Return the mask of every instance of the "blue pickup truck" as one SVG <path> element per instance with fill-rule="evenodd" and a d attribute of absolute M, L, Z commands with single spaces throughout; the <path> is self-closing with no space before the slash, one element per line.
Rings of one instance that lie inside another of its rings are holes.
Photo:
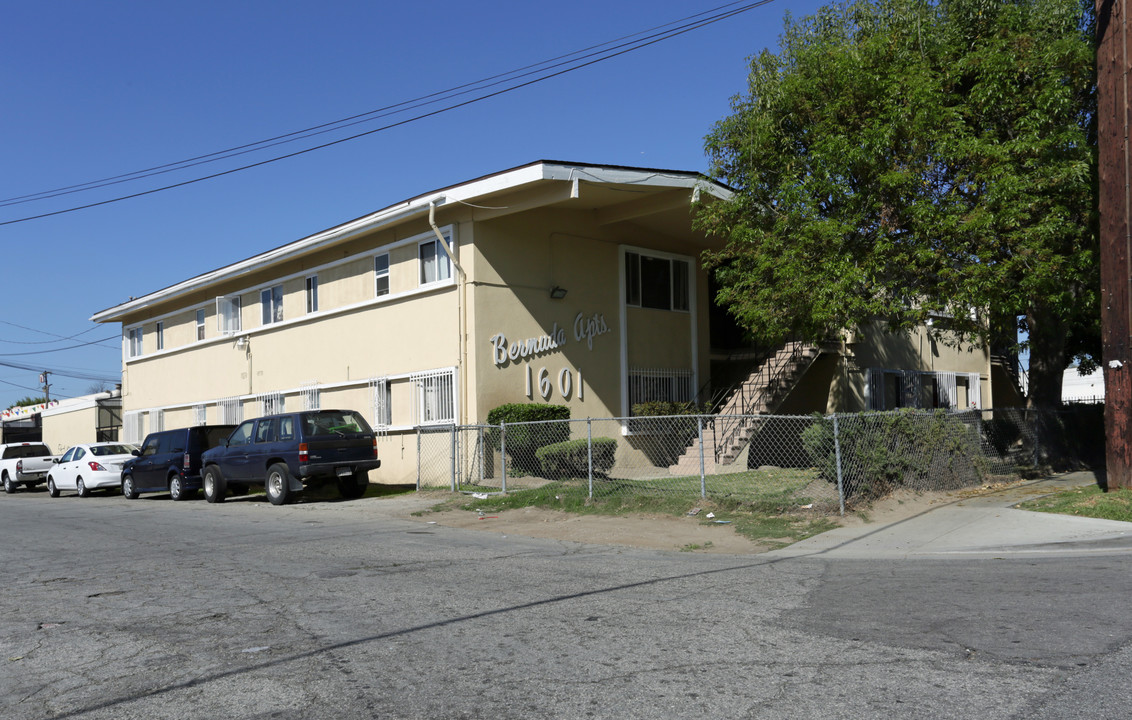
<path fill-rule="evenodd" d="M 364 418 L 353 410 L 314 410 L 272 415 L 246 421 L 237 426 L 225 440 L 202 455 L 202 483 L 206 500 L 211 503 L 223 502 L 229 488 L 245 489 L 253 485 L 263 485 L 271 504 L 283 505 L 295 498 L 306 487 L 334 482 L 344 498 L 360 498 L 368 486 L 368 471 L 380 467 L 375 434 Z"/>

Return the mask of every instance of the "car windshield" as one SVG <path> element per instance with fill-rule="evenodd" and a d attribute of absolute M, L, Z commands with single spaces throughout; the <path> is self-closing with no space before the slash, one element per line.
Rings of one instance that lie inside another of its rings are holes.
<path fill-rule="evenodd" d="M 364 419 L 357 413 L 353 411 L 321 411 L 303 416 L 304 435 L 308 436 L 353 434 L 370 432 L 370 428 Z"/>
<path fill-rule="evenodd" d="M 4 459 L 13 458 L 23 458 L 51 456 L 51 453 L 45 445 L 20 445 L 11 447 L 5 449 L 3 455 Z"/>
<path fill-rule="evenodd" d="M 136 446 L 125 444 L 116 444 L 112 445 L 101 445 L 91 446 L 89 449 L 92 454 L 96 456 L 125 455 L 129 455 L 132 451 L 137 449 Z"/>

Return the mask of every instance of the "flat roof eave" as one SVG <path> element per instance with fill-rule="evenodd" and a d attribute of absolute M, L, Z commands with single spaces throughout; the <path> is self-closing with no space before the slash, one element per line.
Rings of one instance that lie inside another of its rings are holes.
<path fill-rule="evenodd" d="M 252 272 L 262 270 L 264 266 L 284 262 L 299 254 L 304 254 L 343 242 L 362 234 L 403 222 L 428 212 L 434 202 L 438 208 L 450 202 L 469 202 L 478 198 L 542 181 L 581 181 L 611 185 L 626 184 L 646 187 L 699 189 L 723 200 L 732 195 L 729 189 L 697 172 L 572 163 L 541 160 L 429 192 L 245 259 L 199 275 L 95 313 L 89 320 L 101 323 L 117 322 L 152 305 L 165 303 L 182 296 L 197 292 Z"/>

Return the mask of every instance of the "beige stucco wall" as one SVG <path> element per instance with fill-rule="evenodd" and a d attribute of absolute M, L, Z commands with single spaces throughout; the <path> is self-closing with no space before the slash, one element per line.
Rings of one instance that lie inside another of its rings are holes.
<path fill-rule="evenodd" d="M 43 442 L 49 447 L 54 454 L 61 454 L 76 444 L 89 443 L 97 441 L 97 430 L 98 412 L 97 407 L 91 406 L 65 412 L 56 412 L 42 415 Z"/>
<path fill-rule="evenodd" d="M 573 417 L 621 416 L 622 369 L 621 284 L 620 254 L 625 246 L 693 255 L 695 251 L 668 238 L 619 233 L 598 225 L 586 214 L 556 210 L 525 213 L 476 224 L 474 251 L 469 259 L 470 299 L 469 367 L 475 392 L 469 399 L 469 417 L 482 422 L 492 408 L 505 403 L 532 402 L 567 405 Z M 692 367 L 692 313 L 626 308 L 628 366 L 683 369 Z M 496 337 L 503 335 L 508 346 L 556 334 L 566 342 L 528 357 L 495 363 Z M 707 283 L 696 278 L 696 304 L 701 325 L 699 359 L 702 373 L 707 365 L 706 294 L 700 290 Z M 567 289 L 566 298 L 552 300 L 549 289 L 557 286 Z M 544 395 L 539 387 L 543 376 L 551 389 Z M 563 394 L 564 371 L 569 374 L 570 388 Z M 587 338 L 587 326 L 598 332 Z"/>

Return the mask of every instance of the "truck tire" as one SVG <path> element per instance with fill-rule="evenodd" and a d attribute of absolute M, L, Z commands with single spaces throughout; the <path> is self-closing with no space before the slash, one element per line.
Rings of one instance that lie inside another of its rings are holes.
<path fill-rule="evenodd" d="M 352 477 L 340 478 L 338 481 L 338 488 L 341 496 L 346 499 L 354 499 L 362 497 L 368 488 L 368 475 L 363 471 L 353 473 Z"/>
<path fill-rule="evenodd" d="M 205 468 L 202 480 L 204 496 L 207 502 L 212 503 L 221 503 L 225 500 L 227 489 L 227 484 L 218 467 L 214 466 L 209 466 Z"/>
<path fill-rule="evenodd" d="M 291 474 L 286 464 L 276 463 L 269 467 L 265 485 L 265 489 L 270 502 L 274 505 L 283 505 L 287 503 L 291 495 L 290 486 Z"/>
<path fill-rule="evenodd" d="M 6 493 L 11 494 L 15 493 L 18 486 L 10 477 L 6 471 L 3 476 L 3 486 Z"/>

